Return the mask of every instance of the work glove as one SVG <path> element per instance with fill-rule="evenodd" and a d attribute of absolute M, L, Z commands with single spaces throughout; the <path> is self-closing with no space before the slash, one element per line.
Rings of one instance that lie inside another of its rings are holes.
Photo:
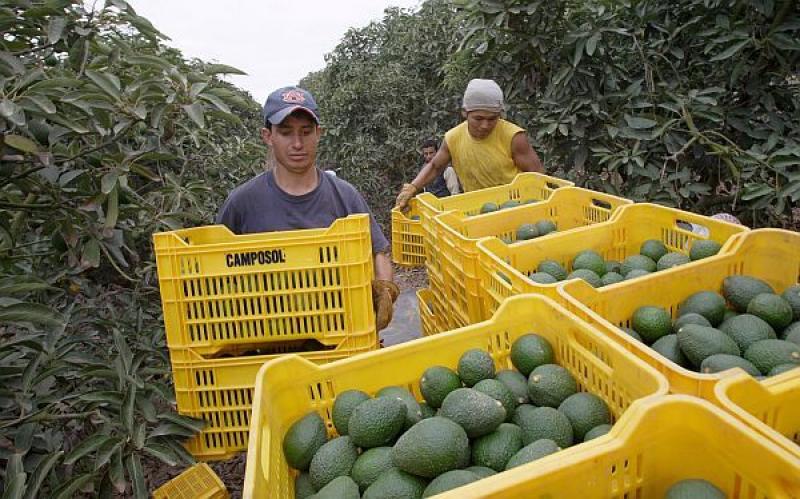
<path fill-rule="evenodd" d="M 372 292 L 373 304 L 376 320 L 376 331 L 380 331 L 387 327 L 392 318 L 393 312 L 393 306 L 399 294 L 399 288 L 394 282 L 385 280 L 372 280 Z"/>
<path fill-rule="evenodd" d="M 412 183 L 405 183 L 401 189 L 396 199 L 396 203 L 395 207 L 398 208 L 402 211 L 408 211 L 408 203 L 420 190 Z"/>

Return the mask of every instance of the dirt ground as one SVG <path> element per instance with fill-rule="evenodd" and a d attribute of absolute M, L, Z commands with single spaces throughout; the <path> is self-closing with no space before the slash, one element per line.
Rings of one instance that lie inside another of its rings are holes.
<path fill-rule="evenodd" d="M 242 498 L 242 489 L 245 470 L 245 454 L 244 452 L 231 459 L 208 463 L 217 475 L 221 478 L 232 498 L 237 499 Z M 174 467 L 168 466 L 155 459 L 150 459 L 143 462 L 148 488 L 151 492 L 184 471 L 184 467 Z M 402 291 L 419 289 L 428 286 L 427 276 L 423 268 L 413 269 L 406 269 L 399 267 L 395 267 L 395 281 Z"/>

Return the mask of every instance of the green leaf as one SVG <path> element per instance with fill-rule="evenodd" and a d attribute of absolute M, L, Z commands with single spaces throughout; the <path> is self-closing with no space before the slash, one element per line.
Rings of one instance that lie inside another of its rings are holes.
<path fill-rule="evenodd" d="M 17 57 L 9 53 L 4 51 L 0 51 L 0 61 L 6 64 L 9 68 L 13 74 L 21 74 L 25 72 L 25 66 L 23 62 Z"/>
<path fill-rule="evenodd" d="M 94 469 L 96 471 L 109 463 L 112 457 L 122 445 L 124 441 L 118 438 L 111 438 L 97 451 Z"/>
<path fill-rule="evenodd" d="M 76 496 L 77 492 L 93 479 L 94 479 L 94 473 L 86 473 L 79 476 L 68 482 L 58 489 L 52 499 L 71 499 Z"/>
<path fill-rule="evenodd" d="M 134 429 L 134 414 L 136 391 L 136 385 L 131 382 L 128 386 L 127 392 L 123 401 L 122 411 L 121 416 L 123 425 L 128 432 L 132 433 Z"/>
<path fill-rule="evenodd" d="M 47 114 L 53 114 L 57 111 L 56 107 L 52 101 L 46 97 L 41 95 L 31 95 L 24 98 L 29 100 L 35 104 L 40 110 Z"/>
<path fill-rule="evenodd" d="M 107 199 L 106 216 L 104 224 L 104 229 L 109 230 L 113 229 L 117 223 L 119 212 L 119 188 L 116 184 L 109 194 Z"/>
<path fill-rule="evenodd" d="M 63 31 L 66 26 L 67 22 L 66 18 L 62 17 L 51 17 L 48 26 L 48 41 L 51 45 L 57 42 L 61 39 Z"/>
<path fill-rule="evenodd" d="M 115 75 L 108 73 L 92 71 L 93 70 L 86 70 L 86 76 L 90 79 L 102 90 L 107 94 L 115 99 L 119 99 L 120 95 L 121 85 L 119 80 Z"/>
<path fill-rule="evenodd" d="M 247 73 L 237 68 L 228 65 L 220 64 L 206 64 L 203 71 L 204 73 L 209 75 L 222 74 L 247 75 Z"/>
<path fill-rule="evenodd" d="M 167 69 L 173 65 L 168 61 L 159 57 L 151 55 L 136 55 L 134 56 L 126 56 L 124 61 L 131 64 L 143 66 L 147 66 L 162 69 Z"/>
<path fill-rule="evenodd" d="M 97 433 L 84 440 L 67 455 L 64 461 L 64 464 L 69 465 L 74 463 L 79 459 L 93 452 L 113 439 L 107 435 Z"/>
<path fill-rule="evenodd" d="M 6 487 L 2 499 L 22 499 L 25 491 L 25 485 L 27 474 L 23 472 L 12 474 L 10 480 L 8 475 L 6 475 Z"/>
<path fill-rule="evenodd" d="M 597 32 L 592 35 L 588 40 L 586 44 L 586 55 L 592 56 L 596 49 L 597 44 L 600 40 L 602 36 L 601 32 Z"/>
<path fill-rule="evenodd" d="M 185 438 L 194 436 L 196 432 L 183 426 L 172 423 L 162 423 L 150 432 L 149 437 L 152 438 L 166 436 L 170 436 L 174 437 L 176 436 Z"/>
<path fill-rule="evenodd" d="M 44 335 L 32 335 L 34 336 L 27 335 L 27 336 L 13 340 L 0 343 L 0 352 L 13 349 L 17 349 L 13 347 L 23 347 L 28 348 L 36 352 L 40 352 L 44 351 L 44 345 L 36 340 L 44 337 Z"/>
<path fill-rule="evenodd" d="M 191 99 L 196 99 L 199 94 L 208 86 L 208 82 L 198 82 L 192 84 L 190 90 L 189 95 Z"/>
<path fill-rule="evenodd" d="M 26 489 L 25 499 L 37 499 L 39 496 L 39 490 L 42 484 L 49 474 L 55 464 L 64 455 L 63 451 L 58 451 L 47 455 L 46 457 L 39 462 L 31 477 L 30 483 Z"/>
<path fill-rule="evenodd" d="M 204 107 L 202 103 L 197 101 L 190 105 L 182 105 L 182 108 L 192 120 L 200 129 L 205 128 L 204 111 Z"/>
<path fill-rule="evenodd" d="M 100 403 L 117 405 L 121 405 L 123 401 L 123 396 L 119 392 L 113 391 L 96 391 L 83 394 L 78 398 L 81 400 L 92 403 Z"/>
<path fill-rule="evenodd" d="M 63 317 L 51 308 L 44 305 L 32 303 L 17 303 L 0 308 L 0 323 L 5 322 L 29 322 L 49 326 L 58 326 L 63 324 Z"/>
<path fill-rule="evenodd" d="M 1 116 L 7 119 L 17 126 L 24 126 L 26 122 L 24 111 L 21 107 L 11 100 L 5 99 L 0 102 L 0 116 Z"/>
<path fill-rule="evenodd" d="M 144 452 L 158 459 L 162 462 L 170 466 L 175 466 L 180 463 L 180 458 L 174 453 L 170 447 L 159 443 L 150 443 L 143 448 Z"/>
<path fill-rule="evenodd" d="M 119 171 L 115 168 L 103 175 L 101 179 L 101 192 L 107 195 L 116 187 L 119 174 Z"/>
<path fill-rule="evenodd" d="M 151 170 L 145 166 L 137 163 L 132 163 L 129 168 L 131 172 L 135 173 L 149 180 L 154 181 L 159 181 L 160 177 L 155 173 Z"/>
<path fill-rule="evenodd" d="M 212 94 L 206 93 L 201 93 L 199 97 L 211 103 L 215 106 L 221 111 L 225 113 L 229 113 L 231 112 L 230 108 L 223 100 L 216 96 Z"/>
<path fill-rule="evenodd" d="M 173 413 L 159 414 L 158 419 L 168 421 L 180 426 L 181 426 L 194 432 L 200 432 L 205 428 L 206 424 L 203 420 Z"/>
<path fill-rule="evenodd" d="M 122 453 L 121 449 L 118 449 L 113 455 L 109 469 L 109 477 L 116 490 L 121 494 L 125 493 L 127 486 L 127 482 L 125 478 Z"/>
<path fill-rule="evenodd" d="M 133 485 L 133 497 L 136 499 L 148 499 L 148 492 L 145 483 L 144 476 L 140 459 L 138 455 L 132 454 L 127 459 L 127 469 Z"/>
<path fill-rule="evenodd" d="M 91 239 L 84 245 L 81 260 L 81 265 L 88 268 L 95 268 L 100 266 L 100 249 L 99 242 L 95 239 Z"/>
<path fill-rule="evenodd" d="M 733 56 L 740 50 L 747 45 L 751 43 L 750 39 L 746 39 L 730 46 L 725 50 L 709 59 L 709 62 L 715 62 L 727 59 Z"/>
<path fill-rule="evenodd" d="M 625 114 L 625 120 L 629 127 L 635 130 L 648 129 L 652 128 L 657 125 L 656 121 L 651 119 L 633 116 Z"/>
<path fill-rule="evenodd" d="M 38 147 L 36 143 L 29 139 L 19 135 L 11 134 L 5 136 L 4 139 L 6 145 L 18 150 L 29 153 L 34 153 L 38 152 Z"/>

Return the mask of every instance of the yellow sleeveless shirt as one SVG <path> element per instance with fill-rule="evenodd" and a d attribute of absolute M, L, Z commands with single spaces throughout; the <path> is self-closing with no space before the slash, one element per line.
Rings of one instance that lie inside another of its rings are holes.
<path fill-rule="evenodd" d="M 446 132 L 445 141 L 449 150 L 453 167 L 465 192 L 506 184 L 511 182 L 519 172 L 514 163 L 511 150 L 511 143 L 515 134 L 526 130 L 504 119 L 499 119 L 496 126 L 487 138 L 480 140 L 475 139 L 468 133 L 468 125 L 466 121 Z"/>

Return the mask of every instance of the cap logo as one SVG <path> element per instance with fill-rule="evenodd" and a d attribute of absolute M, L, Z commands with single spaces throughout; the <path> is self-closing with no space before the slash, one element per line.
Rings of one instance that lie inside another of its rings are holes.
<path fill-rule="evenodd" d="M 291 90 L 284 92 L 281 96 L 282 100 L 287 103 L 301 104 L 305 102 L 305 97 L 302 91 L 295 90 Z"/>

